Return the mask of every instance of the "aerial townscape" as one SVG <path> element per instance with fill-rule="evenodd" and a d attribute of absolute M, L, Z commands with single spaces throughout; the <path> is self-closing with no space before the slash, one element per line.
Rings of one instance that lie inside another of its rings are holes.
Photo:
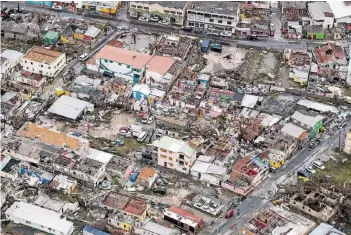
<path fill-rule="evenodd" d="M 62 1 L 1 1 L 1 235 L 193 235 L 351 235 L 351 1 Z"/>

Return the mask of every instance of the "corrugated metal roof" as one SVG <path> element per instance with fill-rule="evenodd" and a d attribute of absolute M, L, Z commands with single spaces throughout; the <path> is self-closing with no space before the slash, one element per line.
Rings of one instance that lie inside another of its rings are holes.
<path fill-rule="evenodd" d="M 282 132 L 291 136 L 292 136 L 297 139 L 298 138 L 305 132 L 307 131 L 302 128 L 293 124 L 294 123 L 288 123 L 286 124 L 285 124 L 283 128 L 281 130 Z"/>
<path fill-rule="evenodd" d="M 254 108 L 254 107 L 256 104 L 259 98 L 260 97 L 252 95 L 246 94 L 245 95 L 241 103 L 241 106 L 249 108 Z"/>
<path fill-rule="evenodd" d="M 306 125 L 311 128 L 318 122 L 324 119 L 324 117 L 320 115 L 314 116 L 309 116 L 302 113 L 298 111 L 295 111 L 291 118 L 296 120 Z"/>
<path fill-rule="evenodd" d="M 86 32 L 85 31 L 85 36 L 89 36 L 93 38 L 95 38 L 100 34 L 101 30 L 98 28 L 94 26 L 90 26 Z"/>
<path fill-rule="evenodd" d="M 92 104 L 88 102 L 74 98 L 64 95 L 62 96 L 56 100 L 52 106 L 48 109 L 48 112 L 55 114 L 75 120 L 77 118 L 78 118 L 85 109 Z"/>

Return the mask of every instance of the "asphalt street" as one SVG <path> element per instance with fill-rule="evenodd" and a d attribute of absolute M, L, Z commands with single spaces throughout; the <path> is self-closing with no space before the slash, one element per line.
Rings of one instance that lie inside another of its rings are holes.
<path fill-rule="evenodd" d="M 252 41 L 244 39 L 227 38 L 214 36 L 210 36 L 205 34 L 196 34 L 194 33 L 181 31 L 178 27 L 166 26 L 150 22 L 144 22 L 132 19 L 128 19 L 128 17 L 124 15 L 127 11 L 123 11 L 123 16 L 113 17 L 104 16 L 97 14 L 76 13 L 64 11 L 60 12 L 51 10 L 51 9 L 25 4 L 24 2 L 20 2 L 20 8 L 28 11 L 48 13 L 58 15 L 61 19 L 66 17 L 110 24 L 112 26 L 119 27 L 124 26 L 138 29 L 138 30 L 146 32 L 163 33 L 176 33 L 203 38 L 207 38 L 215 40 L 217 42 L 233 44 L 239 44 L 254 47 L 281 49 L 289 48 L 291 49 L 300 50 L 310 48 L 318 44 L 325 43 L 325 41 L 317 41 L 295 40 L 288 40 L 281 38 L 273 38 L 259 39 L 256 41 Z M 3 2 L 2 5 L 17 8 L 17 3 L 15 2 Z M 344 46 L 350 45 L 346 42 L 339 42 Z"/>
<path fill-rule="evenodd" d="M 296 177 L 295 172 L 305 167 L 316 159 L 320 155 L 330 149 L 338 147 L 340 130 L 333 135 L 323 141 L 320 145 L 313 149 L 309 149 L 307 148 L 303 149 L 291 158 L 280 172 L 270 174 L 270 177 L 266 179 L 263 183 L 258 186 L 258 189 L 251 193 L 235 210 L 240 209 L 240 216 L 235 215 L 231 218 L 225 220 L 224 222 L 217 224 L 206 230 L 202 234 L 222 235 L 231 234 L 237 234 L 240 227 L 239 225 L 243 225 L 246 220 L 254 213 L 262 209 L 270 206 L 270 202 L 269 191 L 274 191 L 277 187 L 277 185 L 283 183 L 290 177 Z M 348 130 L 351 126 L 351 124 L 344 128 L 344 130 Z M 235 228 L 230 228 L 235 224 Z"/>

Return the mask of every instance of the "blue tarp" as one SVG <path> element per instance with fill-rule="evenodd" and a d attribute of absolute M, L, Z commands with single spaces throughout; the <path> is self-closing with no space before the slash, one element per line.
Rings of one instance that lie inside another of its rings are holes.
<path fill-rule="evenodd" d="M 84 231 L 85 231 L 91 234 L 98 235 L 111 235 L 108 233 L 106 233 L 100 230 L 89 226 L 85 226 L 83 230 Z"/>

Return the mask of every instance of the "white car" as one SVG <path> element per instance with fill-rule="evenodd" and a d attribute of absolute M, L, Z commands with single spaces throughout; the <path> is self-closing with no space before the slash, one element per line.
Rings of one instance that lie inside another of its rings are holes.
<path fill-rule="evenodd" d="M 88 55 L 87 53 L 83 53 L 83 54 L 79 56 L 79 59 L 83 61 L 87 59 Z"/>
<path fill-rule="evenodd" d="M 317 171 L 313 168 L 314 167 L 310 165 L 306 167 L 306 171 L 311 174 L 315 174 L 316 172 Z"/>
<path fill-rule="evenodd" d="M 221 32 L 220 35 L 220 36 L 227 37 L 231 37 L 231 33 L 229 32 L 223 31 L 225 32 Z"/>
<path fill-rule="evenodd" d="M 164 20 L 160 21 L 157 23 L 164 25 L 169 25 L 169 22 Z"/>
<path fill-rule="evenodd" d="M 313 164 L 313 166 L 319 169 L 324 170 L 325 168 L 324 164 L 323 163 L 319 161 L 315 161 Z"/>
<path fill-rule="evenodd" d="M 160 20 L 160 18 L 158 17 L 151 17 L 150 20 L 152 22 L 159 22 Z"/>
<path fill-rule="evenodd" d="M 141 21 L 148 22 L 148 19 L 144 17 L 139 17 L 138 20 Z"/>

